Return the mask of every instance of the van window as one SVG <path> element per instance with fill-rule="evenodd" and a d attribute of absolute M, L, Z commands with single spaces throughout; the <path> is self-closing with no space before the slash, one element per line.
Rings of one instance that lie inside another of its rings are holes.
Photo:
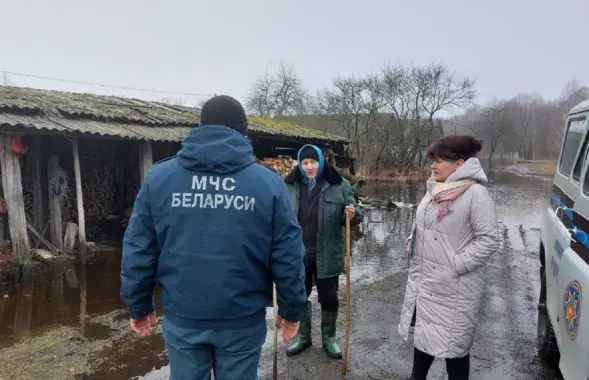
<path fill-rule="evenodd" d="M 572 176 L 574 180 L 578 182 L 580 179 L 583 166 L 587 157 L 588 150 L 588 146 L 589 134 L 588 134 L 585 139 L 583 143 L 583 145 L 578 158 L 575 165 Z"/>
<path fill-rule="evenodd" d="M 561 161 L 559 171 L 563 174 L 567 176 L 571 174 L 575 161 L 581 140 L 586 129 L 586 118 L 571 120 L 568 127 L 564 144 L 561 156 Z M 581 162 L 581 167 L 579 170 L 583 167 Z"/>

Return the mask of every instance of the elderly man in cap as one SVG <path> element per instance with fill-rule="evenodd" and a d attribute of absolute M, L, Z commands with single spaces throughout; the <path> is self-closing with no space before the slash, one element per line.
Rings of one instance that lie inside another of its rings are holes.
<path fill-rule="evenodd" d="M 129 309 L 132 330 L 141 335 L 148 335 L 156 321 L 154 309 L 154 287 L 161 285 L 161 303 L 164 315 L 162 330 L 170 362 L 171 380 L 205 380 L 213 369 L 217 380 L 256 380 L 262 344 L 266 337 L 266 306 L 271 303 L 274 281 L 278 295 L 278 325 L 284 321 L 283 338 L 287 342 L 297 334 L 299 317 L 306 300 L 302 232 L 290 204 L 289 196 L 280 176 L 269 168 L 256 163 L 251 145 L 245 136 L 248 126 L 244 109 L 238 101 L 228 96 L 217 96 L 207 101 L 202 108 L 200 126 L 193 129 L 184 141 L 177 156 L 154 165 L 141 187 L 124 238 L 121 278 L 121 296 Z"/>

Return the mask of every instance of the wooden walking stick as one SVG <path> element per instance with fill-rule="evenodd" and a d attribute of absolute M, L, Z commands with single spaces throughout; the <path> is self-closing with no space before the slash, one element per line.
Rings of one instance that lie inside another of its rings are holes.
<path fill-rule="evenodd" d="M 274 338 L 273 347 L 273 380 L 277 380 L 278 376 L 277 360 L 278 358 L 278 327 L 276 326 L 277 312 L 277 293 L 275 283 L 273 289 L 273 302 L 274 324 L 273 322 L 274 328 L 274 333 L 273 340 Z"/>
<path fill-rule="evenodd" d="M 347 363 L 349 347 L 350 334 L 351 312 L 351 286 L 350 282 L 351 262 L 351 252 L 350 219 L 346 216 L 346 318 L 345 341 L 343 354 L 342 369 L 342 375 L 346 375 L 347 369 Z"/>

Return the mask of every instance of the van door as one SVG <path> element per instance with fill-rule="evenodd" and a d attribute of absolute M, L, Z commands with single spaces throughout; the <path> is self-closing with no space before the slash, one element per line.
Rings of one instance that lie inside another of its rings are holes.
<path fill-rule="evenodd" d="M 583 289 L 589 291 L 589 178 L 587 156 L 588 146 L 585 140 L 578 162 L 582 170 L 575 166 L 572 176 L 573 181 L 580 179 L 581 185 L 575 200 L 569 239 L 570 245 L 563 253 L 559 261 L 559 273 L 553 291 L 554 307 L 553 311 L 557 316 L 557 324 L 554 325 L 561 354 L 560 369 L 566 379 L 585 379 L 589 374 L 589 309 L 583 299 Z M 575 119 L 580 123 L 584 120 L 586 129 L 588 116 Z"/>
<path fill-rule="evenodd" d="M 565 292 L 576 292 L 576 284 L 571 276 L 578 276 L 577 269 L 580 259 L 577 253 L 579 239 L 584 239 L 580 232 L 581 218 L 577 208 L 582 207 L 589 211 L 589 176 L 587 176 L 587 158 L 589 147 L 589 139 L 587 118 L 583 116 L 576 116 L 569 119 L 553 190 L 551 201 L 552 211 L 543 228 L 543 234 L 545 238 L 546 278 L 547 303 L 549 316 L 553 325 L 561 354 L 560 368 L 566 379 L 584 378 L 587 374 L 588 365 L 587 349 L 576 351 L 579 344 L 573 315 L 566 305 Z M 586 182 L 588 196 L 582 196 Z M 589 217 L 588 211 L 582 214 Z M 577 362 L 577 368 L 573 367 Z"/>
<path fill-rule="evenodd" d="M 572 227 L 573 210 L 576 197 L 579 192 L 579 183 L 583 162 L 579 157 L 582 149 L 581 141 L 586 140 L 587 122 L 586 118 L 572 118 L 568 120 L 557 171 L 553 186 L 550 205 L 551 209 L 546 215 L 542 228 L 542 234 L 545 251 L 547 305 L 553 326 L 557 320 L 553 312 L 557 306 L 554 302 L 560 264 L 559 263 L 564 251 L 570 247 L 570 235 L 569 231 Z M 583 147 L 587 149 L 587 144 Z"/>

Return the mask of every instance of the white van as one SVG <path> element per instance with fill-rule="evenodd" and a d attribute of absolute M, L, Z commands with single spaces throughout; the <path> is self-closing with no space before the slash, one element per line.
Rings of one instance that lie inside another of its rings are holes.
<path fill-rule="evenodd" d="M 589 171 L 589 160 L 587 160 L 589 148 L 589 100 L 576 105 L 568 115 L 558 166 L 553 185 L 550 206 L 543 215 L 540 235 L 541 285 L 538 309 L 538 345 L 539 355 L 550 364 L 558 365 L 565 380 L 589 380 Z M 583 291 L 587 292 L 584 300 Z"/>

